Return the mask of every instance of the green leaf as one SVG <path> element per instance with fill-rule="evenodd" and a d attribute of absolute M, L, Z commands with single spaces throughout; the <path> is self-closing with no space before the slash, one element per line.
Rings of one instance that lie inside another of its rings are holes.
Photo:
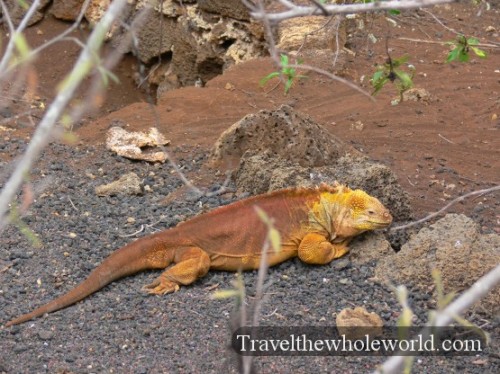
<path fill-rule="evenodd" d="M 391 15 L 400 15 L 401 12 L 398 10 L 396 9 L 392 9 L 387 12 Z"/>
<path fill-rule="evenodd" d="M 284 67 L 288 66 L 289 64 L 289 60 L 287 55 L 283 54 L 281 54 L 280 61 L 281 61 L 281 65 Z"/>
<path fill-rule="evenodd" d="M 235 297 L 240 297 L 241 293 L 241 291 L 234 289 L 227 289 L 225 290 L 219 290 L 213 293 L 211 296 L 212 299 L 225 299 Z"/>
<path fill-rule="evenodd" d="M 92 68 L 92 62 L 89 60 L 85 60 L 77 65 L 77 67 L 70 73 L 59 83 L 57 88 L 59 92 L 66 90 L 71 83 L 72 85 L 75 81 L 78 82 L 84 79 L 88 74 Z"/>
<path fill-rule="evenodd" d="M 446 60 L 446 64 L 447 63 L 451 62 L 457 59 L 460 53 L 463 49 L 463 47 L 461 46 L 457 46 L 451 51 L 450 51 Z"/>
<path fill-rule="evenodd" d="M 407 73 L 403 71 L 399 70 L 395 70 L 394 72 L 401 82 L 403 88 L 407 89 L 413 86 L 413 84 L 411 76 Z"/>
<path fill-rule="evenodd" d="M 282 70 L 282 74 L 288 77 L 293 78 L 295 77 L 296 73 L 295 69 L 287 67 Z"/>
<path fill-rule="evenodd" d="M 286 82 L 285 85 L 285 90 L 284 88 L 285 94 L 287 94 L 293 83 L 293 78 L 291 78 L 289 77 Z"/>
<path fill-rule="evenodd" d="M 103 83 L 106 87 L 107 86 L 109 85 L 109 81 L 110 79 L 115 83 L 120 83 L 119 78 L 113 73 L 109 70 L 105 68 L 102 66 L 98 66 L 97 69 L 99 72 L 103 81 Z"/>
<path fill-rule="evenodd" d="M 270 228 L 268 234 L 269 240 L 273 249 L 275 252 L 279 252 L 281 249 L 281 237 L 277 229 L 273 228 Z"/>
<path fill-rule="evenodd" d="M 471 37 L 472 38 L 467 39 L 467 44 L 473 46 L 473 45 L 477 45 L 479 44 L 479 40 L 477 38 Z"/>
<path fill-rule="evenodd" d="M 23 9 L 24 10 L 28 10 L 30 6 L 28 4 L 25 0 L 17 0 L 17 2 Z"/>
<path fill-rule="evenodd" d="M 267 76 L 263 78 L 259 81 L 259 85 L 262 87 L 263 86 L 271 79 L 277 77 L 279 77 L 280 73 L 278 72 L 274 72 L 272 73 L 271 73 Z"/>
<path fill-rule="evenodd" d="M 475 333 L 480 336 L 484 338 L 487 346 L 491 343 L 491 335 L 487 332 L 483 330 L 478 326 L 463 318 L 457 315 L 456 315 L 452 317 L 455 321 L 461 325 L 470 329 Z"/>
<path fill-rule="evenodd" d="M 482 58 L 486 58 L 487 56 L 486 52 L 476 47 L 471 46 L 470 48 L 471 48 L 478 57 Z"/>
<path fill-rule="evenodd" d="M 374 73 L 372 79 L 372 83 L 375 84 L 382 78 L 384 77 L 384 73 L 386 73 L 382 70 L 379 70 Z"/>
<path fill-rule="evenodd" d="M 37 248 L 42 247 L 42 243 L 36 234 L 20 217 L 17 206 L 16 204 L 12 204 L 11 210 L 9 216 L 9 218 L 12 224 L 17 227 L 20 232 L 24 235 L 27 240 L 31 242 L 31 245 Z"/>
<path fill-rule="evenodd" d="M 29 56 L 30 50 L 29 46 L 25 37 L 22 33 L 18 33 L 16 32 L 13 36 L 13 40 L 20 57 L 23 60 Z"/>
<path fill-rule="evenodd" d="M 468 52 L 464 49 L 461 49 L 460 53 L 459 54 L 458 58 L 460 62 L 468 62 L 470 57 Z"/>
<path fill-rule="evenodd" d="M 18 221 L 14 223 L 17 227 L 20 232 L 28 239 L 33 247 L 38 248 L 42 247 L 42 243 L 34 231 L 25 223 L 21 220 L 18 220 Z"/>
<path fill-rule="evenodd" d="M 392 61 L 393 67 L 398 67 L 403 64 L 407 62 L 408 61 L 410 56 L 409 55 L 405 55 L 397 59 L 393 59 Z"/>
<path fill-rule="evenodd" d="M 438 304 L 441 309 L 443 309 L 448 305 L 449 305 L 454 298 L 455 298 L 456 294 L 455 292 L 451 292 L 443 296 L 441 300 L 438 300 Z"/>
<path fill-rule="evenodd" d="M 280 57 L 281 67 L 281 73 L 277 72 L 270 73 L 269 75 L 263 78 L 259 81 L 259 85 L 262 87 L 271 79 L 276 77 L 283 76 L 286 78 L 285 86 L 284 91 L 286 95 L 293 84 L 294 79 L 299 78 L 304 78 L 307 76 L 301 75 L 297 76 L 296 68 L 289 67 L 289 59 L 287 55 L 281 53 Z M 297 64 L 301 64 L 303 62 L 298 60 Z"/>
<path fill-rule="evenodd" d="M 268 226 L 272 225 L 272 224 L 271 220 L 267 214 L 264 210 L 257 206 L 254 207 L 254 208 L 257 214 L 261 220 L 262 221 Z"/>
<path fill-rule="evenodd" d="M 381 80 L 375 84 L 374 85 L 374 89 L 375 89 L 372 95 L 374 95 L 380 91 L 385 85 L 389 80 L 386 76 L 385 78 Z"/>

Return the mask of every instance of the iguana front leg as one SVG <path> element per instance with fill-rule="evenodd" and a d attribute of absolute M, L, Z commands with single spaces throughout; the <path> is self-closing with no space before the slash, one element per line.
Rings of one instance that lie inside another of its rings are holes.
<path fill-rule="evenodd" d="M 338 258 L 346 254 L 349 250 L 347 246 L 347 241 L 333 244 L 323 235 L 315 233 L 310 233 L 305 235 L 299 245 L 298 252 L 298 256 L 302 262 L 310 264 L 323 265 L 332 261 L 333 259 Z"/>
<path fill-rule="evenodd" d="M 180 285 L 189 285 L 208 273 L 210 266 L 210 259 L 208 254 L 200 248 L 196 247 L 185 249 L 178 249 L 174 259 L 175 265 L 169 268 L 165 271 L 154 281 L 150 284 L 143 287 L 142 289 L 151 294 L 161 295 L 175 292 L 179 289 Z"/>

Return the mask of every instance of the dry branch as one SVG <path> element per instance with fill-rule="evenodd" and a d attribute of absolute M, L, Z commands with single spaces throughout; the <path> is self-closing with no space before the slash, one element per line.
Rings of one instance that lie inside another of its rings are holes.
<path fill-rule="evenodd" d="M 327 15 L 371 12 L 376 11 L 397 9 L 402 10 L 419 8 L 455 2 L 457 0 L 408 0 L 404 1 L 394 0 L 389 1 L 379 1 L 371 3 L 341 4 L 343 5 L 324 5 L 320 9 L 317 5 L 307 6 L 298 6 L 289 1 L 281 2 L 287 9 L 287 10 L 274 13 L 270 13 L 252 5 L 249 1 L 243 1 L 250 9 L 250 13 L 252 17 L 258 20 L 262 20 L 266 19 L 271 22 L 279 22 L 288 19 L 313 15 L 325 15 L 325 10 Z"/>
<path fill-rule="evenodd" d="M 460 196 L 457 198 L 451 201 L 445 206 L 438 211 L 430 214 L 422 219 L 404 225 L 393 227 L 389 231 L 395 231 L 405 229 L 414 226 L 418 225 L 431 219 L 441 214 L 453 205 L 459 202 L 464 200 L 469 197 L 477 195 L 481 195 L 493 192 L 500 190 L 500 185 L 485 189 L 473 191 L 464 195 Z"/>

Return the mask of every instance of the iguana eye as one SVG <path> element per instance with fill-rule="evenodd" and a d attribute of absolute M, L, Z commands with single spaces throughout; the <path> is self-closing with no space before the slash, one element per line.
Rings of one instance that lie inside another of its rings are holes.
<path fill-rule="evenodd" d="M 368 214 L 370 215 L 374 215 L 375 213 L 376 212 L 372 210 L 368 210 Z"/>

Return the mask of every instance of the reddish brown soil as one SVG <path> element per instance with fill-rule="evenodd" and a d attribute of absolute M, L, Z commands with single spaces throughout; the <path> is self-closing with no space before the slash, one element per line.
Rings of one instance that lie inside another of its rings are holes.
<path fill-rule="evenodd" d="M 197 146 L 208 150 L 223 130 L 247 114 L 263 109 L 275 108 L 282 103 L 287 103 L 308 114 L 334 134 L 371 157 L 388 165 L 397 173 L 402 187 L 410 193 L 416 214 L 420 217 L 441 207 L 449 200 L 467 192 L 493 186 L 499 182 L 500 139 L 498 135 L 500 124 L 500 82 L 499 47 L 485 47 L 489 57 L 484 60 L 473 57 L 470 63 L 444 63 L 448 47 L 433 42 L 451 40 L 454 36 L 425 13 L 400 17 L 401 28 L 391 28 L 389 45 L 395 58 L 408 53 L 417 72 L 414 81 L 416 87 L 427 89 L 435 99 L 429 102 L 407 102 L 394 106 L 389 103 L 396 94 L 395 88 L 387 85 L 373 102 L 350 88 L 316 73 L 306 72 L 308 79 L 302 79 L 285 97 L 281 86 L 274 89 L 272 81 L 263 89 L 258 86 L 259 80 L 275 69 L 269 59 L 256 60 L 231 68 L 223 75 L 212 80 L 203 88 L 188 87 L 166 93 L 154 107 L 146 103 L 144 92 L 136 88 L 133 78 L 133 61 L 131 56 L 116 70 L 122 84 L 111 86 L 95 120 L 86 117 L 76 132 L 83 143 L 103 143 L 105 132 L 114 120 L 125 121 L 134 131 L 155 125 L 155 111 L 160 119 L 158 127 L 171 141 L 172 146 Z M 499 45 L 498 7 L 476 18 L 477 7 L 456 5 L 432 10 L 449 27 L 480 38 L 481 42 Z M 53 96 L 55 85 L 69 68 L 77 54 L 77 46 L 70 42 L 63 42 L 48 49 L 37 62 L 39 96 L 48 101 Z M 369 77 L 374 71 L 374 65 L 386 60 L 385 43 L 369 44 L 366 37 L 358 40 L 356 57 L 344 57 L 339 64 L 344 75 L 358 83 L 361 76 Z M 484 229 L 500 232 L 497 195 L 491 194 L 471 199 L 450 209 L 479 217 Z M 35 45 L 60 31 L 67 25 L 49 19 L 30 29 L 30 37 Z M 306 63 L 326 69 L 331 69 L 331 60 L 308 53 L 304 58 Z M 368 29 L 383 41 L 389 26 L 377 18 Z M 364 125 L 360 131 L 352 125 L 358 120 Z M 486 32 L 487 25 L 496 27 L 497 32 Z M 364 89 L 371 91 L 365 78 Z M 404 38 L 420 39 L 416 42 Z"/>

